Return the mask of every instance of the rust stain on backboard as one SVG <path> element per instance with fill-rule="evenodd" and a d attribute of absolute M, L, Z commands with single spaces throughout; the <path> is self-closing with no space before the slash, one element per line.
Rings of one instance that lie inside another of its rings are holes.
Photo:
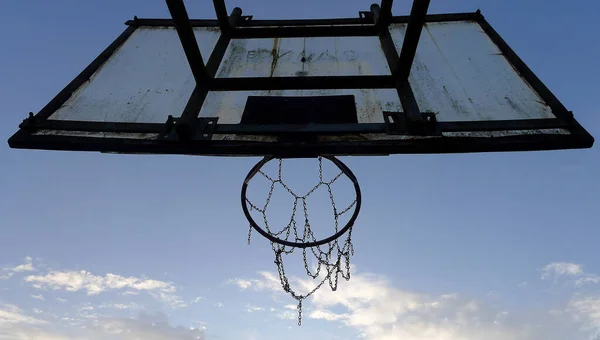
<path fill-rule="evenodd" d="M 273 46 L 271 52 L 272 58 L 270 72 L 270 77 L 273 77 L 275 70 L 276 69 L 279 56 L 279 52 L 280 46 L 278 37 L 275 37 L 273 41 Z"/>

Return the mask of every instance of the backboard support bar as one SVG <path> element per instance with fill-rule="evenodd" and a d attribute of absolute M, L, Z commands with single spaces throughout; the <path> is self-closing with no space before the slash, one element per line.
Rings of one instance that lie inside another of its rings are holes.
<path fill-rule="evenodd" d="M 201 108 L 210 90 L 210 84 L 216 73 L 228 46 L 231 38 L 230 34 L 234 24 L 241 17 L 242 11 L 240 8 L 235 8 L 232 13 L 231 17 L 227 16 L 224 0 L 213 0 L 222 34 L 209 60 L 209 70 L 205 65 L 199 47 L 195 38 L 193 29 L 183 0 L 166 0 L 170 12 L 176 29 L 188 61 L 196 82 L 196 86 L 180 118 L 177 122 L 176 127 L 177 135 L 183 140 L 190 140 L 195 133 L 195 130 L 198 124 L 196 122 Z"/>
<path fill-rule="evenodd" d="M 208 76 L 204 62 L 191 25 L 189 19 L 183 0 L 166 0 L 166 3 L 173 18 L 174 24 L 192 72 L 197 84 L 204 83 L 208 78 Z"/>
<path fill-rule="evenodd" d="M 392 72 L 397 75 L 397 77 L 403 81 L 408 80 L 421 36 L 422 29 L 425 23 L 426 17 L 430 2 L 430 0 L 418 0 L 414 1 L 406 31 L 405 37 L 397 65 L 394 65 Z"/>
<path fill-rule="evenodd" d="M 375 4 L 370 7 L 375 21 L 375 25 L 379 31 L 379 39 L 393 77 L 395 81 L 395 85 L 404 113 L 396 118 L 405 120 L 402 125 L 414 131 L 422 131 L 431 130 L 425 128 L 426 122 L 414 96 L 412 88 L 408 80 L 409 73 L 405 73 L 406 68 L 410 72 L 420 37 L 421 30 L 424 24 L 429 4 L 429 0 L 415 0 L 411 15 L 409 18 L 405 37 L 400 56 L 399 56 L 389 30 L 389 24 L 386 24 L 391 16 L 391 9 L 393 4 L 393 0 L 385 0 L 381 3 L 385 8 L 381 8 Z"/>
<path fill-rule="evenodd" d="M 227 14 L 227 12 L 226 5 L 224 0 L 213 0 L 213 2 L 215 10 L 221 31 L 222 33 L 226 34 L 230 34 L 230 32 L 232 28 L 230 24 L 230 19 Z"/>

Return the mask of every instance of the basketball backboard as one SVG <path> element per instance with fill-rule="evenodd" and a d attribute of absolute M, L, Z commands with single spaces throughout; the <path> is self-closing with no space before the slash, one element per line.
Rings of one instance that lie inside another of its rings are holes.
<path fill-rule="evenodd" d="M 355 18 L 323 20 L 255 20 L 236 8 L 228 16 L 223 0 L 214 0 L 219 20 L 189 20 L 182 0 L 166 0 L 173 19 L 136 19 L 126 22 L 127 29 L 95 60 L 44 108 L 24 121 L 8 143 L 14 148 L 132 153 L 238 156 L 270 155 L 288 157 L 327 155 L 381 155 L 407 153 L 444 153 L 543 150 L 591 147 L 594 140 L 577 122 L 572 115 L 487 22 L 480 12 L 436 15 L 427 15 L 428 1 L 416 1 L 410 16 L 391 16 L 391 1 L 384 1 Z"/>

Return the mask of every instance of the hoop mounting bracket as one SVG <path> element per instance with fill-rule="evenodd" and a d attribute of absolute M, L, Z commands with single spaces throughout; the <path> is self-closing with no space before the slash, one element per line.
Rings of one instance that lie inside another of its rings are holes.
<path fill-rule="evenodd" d="M 407 115 L 402 112 L 392 112 L 384 111 L 383 114 L 387 132 L 390 135 L 404 135 L 427 136 L 439 136 L 441 135 L 436 118 L 436 114 L 433 112 L 422 112 L 421 115 L 424 120 L 416 122 L 411 121 Z"/>
<path fill-rule="evenodd" d="M 196 127 L 194 136 L 190 139 L 193 141 L 210 141 L 216 129 L 218 117 L 200 117 L 196 119 Z M 181 140 L 178 136 L 174 128 L 179 118 L 175 118 L 170 115 L 165 124 L 165 132 L 160 136 L 162 140 L 171 141 L 177 141 Z"/>
<path fill-rule="evenodd" d="M 29 112 L 29 113 L 28 117 L 23 120 L 23 122 L 18 126 L 22 129 L 27 130 L 35 130 L 37 127 L 37 121 L 35 115 L 34 116 L 33 112 Z"/>
<path fill-rule="evenodd" d="M 371 22 L 375 21 L 374 20 L 374 16 L 372 12 L 370 11 L 359 11 L 359 18 Z"/>

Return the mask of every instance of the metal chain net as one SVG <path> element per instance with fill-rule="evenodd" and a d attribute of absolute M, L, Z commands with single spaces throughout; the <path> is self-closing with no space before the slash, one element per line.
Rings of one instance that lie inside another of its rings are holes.
<path fill-rule="evenodd" d="M 251 210 L 255 210 L 261 213 L 268 233 L 278 238 L 299 243 L 313 242 L 317 241 L 311 229 L 306 202 L 307 198 L 319 188 L 323 186 L 327 188 L 333 209 L 335 225 L 335 233 L 338 233 L 338 222 L 340 217 L 357 204 L 357 198 L 345 209 L 338 211 L 334 198 L 331 185 L 343 175 L 342 171 L 331 180 L 326 183 L 323 179 L 322 157 L 318 157 L 319 173 L 319 182 L 304 195 L 298 195 L 285 184 L 282 179 L 282 159 L 278 159 L 278 176 L 275 180 L 262 171 L 258 170 L 261 175 L 271 182 L 270 189 L 265 204 L 261 207 L 252 203 L 247 197 L 246 200 Z M 347 282 L 350 278 L 350 256 L 354 255 L 354 249 L 351 241 L 352 227 L 350 227 L 342 246 L 339 239 L 334 240 L 324 245 L 311 247 L 302 249 L 303 262 L 307 275 L 313 279 L 317 279 L 325 268 L 326 273 L 314 289 L 305 294 L 299 294 L 291 288 L 284 266 L 283 255 L 292 254 L 296 248 L 271 242 L 271 246 L 275 254 L 275 261 L 283 290 L 291 295 L 298 303 L 297 307 L 298 315 L 298 325 L 302 324 L 302 301 L 314 294 L 327 281 L 332 291 L 337 291 L 339 275 L 343 277 Z M 267 220 L 267 210 L 276 185 L 281 185 L 288 193 L 294 197 L 294 203 L 289 223 L 279 231 L 273 231 Z M 301 206 L 304 217 L 303 227 L 300 232 L 296 221 L 296 216 L 299 204 Z M 317 261 L 316 271 L 311 271 L 308 262 L 309 250 Z M 248 233 L 248 245 L 251 241 L 252 225 Z"/>

